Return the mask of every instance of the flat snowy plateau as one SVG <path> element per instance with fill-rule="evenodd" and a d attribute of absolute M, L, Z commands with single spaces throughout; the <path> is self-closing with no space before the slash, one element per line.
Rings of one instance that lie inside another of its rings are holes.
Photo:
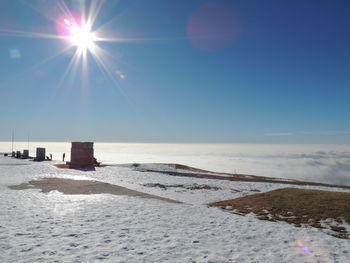
<path fill-rule="evenodd" d="M 142 172 L 130 165 L 122 165 L 99 167 L 94 171 L 82 171 L 58 168 L 52 165 L 56 162 L 36 162 L 0 157 L 0 262 L 185 262 L 350 262 L 350 241 L 333 237 L 316 228 L 306 227 L 295 227 L 284 222 L 273 222 L 258 220 L 254 214 L 243 216 L 230 213 L 214 207 L 207 207 L 209 203 L 287 187 L 285 185 L 273 183 L 228 181 L 172 176 L 155 172 Z M 133 190 L 183 202 L 175 203 L 137 196 L 102 194 L 78 195 L 67 195 L 57 191 L 42 193 L 39 189 L 13 190 L 8 187 L 43 178 L 64 178 L 78 180 L 94 180 L 122 186 Z M 350 190 L 312 186 L 287 186 L 301 188 L 348 192 Z M 148 167 L 164 171 L 164 167 L 149 164 Z M 153 187 L 158 184 L 163 185 L 173 185 L 173 187 Z"/>

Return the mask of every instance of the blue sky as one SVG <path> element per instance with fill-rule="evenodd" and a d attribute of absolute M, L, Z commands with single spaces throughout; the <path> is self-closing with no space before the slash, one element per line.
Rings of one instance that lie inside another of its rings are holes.
<path fill-rule="evenodd" d="M 350 49 L 350 1 L 312 0 L 279 1 L 265 0 L 216 1 L 196 0 L 179 1 L 157 0 L 135 0 L 105 1 L 93 26 L 99 37 L 111 37 L 125 40 L 121 42 L 97 42 L 98 46 L 105 51 L 106 71 L 101 71 L 95 62 L 92 54 L 88 54 L 88 69 L 84 77 L 80 73 L 81 67 L 64 75 L 77 47 L 72 47 L 58 56 L 50 58 L 69 45 L 62 40 L 18 36 L 19 32 L 36 32 L 57 35 L 56 22 L 63 12 L 54 4 L 60 1 L 40 0 L 3 0 L 0 6 L 0 91 L 1 118 L 0 141 L 11 141 L 11 132 L 14 127 L 17 140 L 26 140 L 29 133 L 31 140 L 44 141 L 59 141 L 82 140 L 128 142 L 267 143 L 350 143 Z M 62 2 L 72 13 L 79 14 L 79 0 Z"/>

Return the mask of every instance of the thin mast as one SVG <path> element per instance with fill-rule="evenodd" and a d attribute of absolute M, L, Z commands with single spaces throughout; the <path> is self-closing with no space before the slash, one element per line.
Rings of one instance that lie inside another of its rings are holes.
<path fill-rule="evenodd" d="M 12 151 L 13 153 L 14 143 L 14 129 L 12 129 Z"/>

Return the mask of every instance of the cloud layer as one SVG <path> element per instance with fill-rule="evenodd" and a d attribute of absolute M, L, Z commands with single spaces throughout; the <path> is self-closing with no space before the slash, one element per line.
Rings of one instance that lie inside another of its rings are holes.
<path fill-rule="evenodd" d="M 287 145 L 269 144 L 154 144 L 147 143 L 143 144 L 131 143 L 95 143 L 95 155 L 100 162 L 117 164 L 138 162 L 141 163 L 179 163 L 208 170 L 233 173 L 233 172 L 265 176 L 337 184 L 350 185 L 350 145 L 299 145 L 291 144 Z M 35 154 L 35 146 L 45 147 L 48 153 L 52 153 L 54 158 L 58 160 L 62 159 L 62 153 L 66 151 L 66 160 L 70 160 L 70 143 L 40 143 L 31 142 L 30 154 Z M 11 148 L 11 143 L 0 143 L 0 152 L 4 152 Z M 16 143 L 16 149 L 25 149 L 28 143 Z"/>

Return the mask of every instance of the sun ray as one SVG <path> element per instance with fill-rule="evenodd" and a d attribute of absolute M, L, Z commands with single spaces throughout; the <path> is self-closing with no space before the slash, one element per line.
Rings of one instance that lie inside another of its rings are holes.
<path fill-rule="evenodd" d="M 108 29 L 111 23 L 113 23 L 117 22 L 116 20 L 120 19 L 120 20 L 129 15 L 130 17 L 131 15 L 129 12 L 133 10 L 132 7 L 135 6 L 136 1 L 129 1 L 130 3 L 130 5 L 120 13 L 118 13 L 112 17 L 110 18 L 106 21 L 100 24 L 99 25 L 98 29 L 102 31 L 105 29 Z M 96 18 L 98 15 L 98 13 L 96 13 Z M 105 2 L 105 0 L 103 0 L 101 1 Z"/>
<path fill-rule="evenodd" d="M 86 15 L 86 8 L 85 1 L 79 1 L 80 16 L 81 22 L 80 20 L 80 25 L 81 27 L 83 23 L 86 24 L 87 24 Z M 90 27 L 89 30 L 91 29 Z"/>
<path fill-rule="evenodd" d="M 96 48 L 96 53 L 92 54 L 94 59 L 95 59 L 96 63 L 100 69 L 102 73 L 110 79 L 115 85 L 126 100 L 130 105 L 133 105 L 130 99 L 123 89 L 121 88 L 120 84 L 116 79 L 115 75 L 112 73 L 113 71 L 112 69 L 108 68 L 108 66 L 104 59 L 102 58 L 107 57 L 108 57 L 108 53 L 103 49 L 98 46 Z"/>
<path fill-rule="evenodd" d="M 81 69 L 82 83 L 81 88 L 83 93 L 86 94 L 86 92 L 88 92 L 89 83 L 88 68 L 88 57 L 87 59 L 88 54 L 87 51 L 86 51 L 81 54 L 82 58 L 81 59 L 82 66 Z"/>
<path fill-rule="evenodd" d="M 80 56 L 78 52 L 76 51 L 70 61 L 68 65 L 58 83 L 57 87 L 60 88 L 63 84 L 65 80 L 69 74 L 74 75 L 77 70 L 79 61 L 80 60 Z"/>
<path fill-rule="evenodd" d="M 90 6 L 89 11 L 86 22 L 89 24 L 94 25 L 95 21 L 96 20 L 105 1 L 103 0 L 99 0 L 101 1 L 92 1 Z"/>
<path fill-rule="evenodd" d="M 143 42 L 148 41 L 146 42 L 153 41 L 167 41 L 184 40 L 188 39 L 185 37 L 181 37 L 163 38 L 126 38 L 110 37 L 96 37 L 96 42 L 106 42 L 125 43 L 130 43 Z M 98 30 L 94 32 L 98 33 Z"/>
<path fill-rule="evenodd" d="M 21 37 L 33 38 L 52 39 L 58 39 L 63 40 L 68 38 L 64 36 L 62 36 L 52 34 L 48 34 L 36 32 L 23 31 L 9 30 L 0 29 L 0 35 L 2 36 Z"/>
<path fill-rule="evenodd" d="M 78 68 L 78 64 L 80 59 L 80 55 L 76 50 L 68 65 L 60 78 L 51 95 L 47 102 L 48 107 L 55 99 L 57 94 L 61 89 L 69 74 L 70 75 L 75 75 L 76 72 Z"/>
<path fill-rule="evenodd" d="M 64 16 L 70 20 L 74 20 L 75 19 L 72 13 L 67 6 L 63 0 L 59 0 L 57 3 L 58 7 L 62 12 Z"/>

